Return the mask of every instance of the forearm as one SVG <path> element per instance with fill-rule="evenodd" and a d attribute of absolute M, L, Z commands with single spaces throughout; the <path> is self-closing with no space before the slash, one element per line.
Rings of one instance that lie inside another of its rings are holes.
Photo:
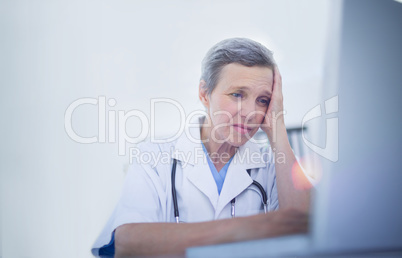
<path fill-rule="evenodd" d="M 236 220 L 222 220 L 199 223 L 148 223 L 128 224 L 121 226 L 116 229 L 116 238 L 115 242 L 116 250 L 116 257 L 120 257 L 138 255 L 179 254 L 184 254 L 186 248 L 193 246 L 216 244 L 236 241 L 234 234 Z"/>
<path fill-rule="evenodd" d="M 282 211 L 271 212 L 267 214 L 260 214 L 251 216 L 197 223 L 148 223 L 126 224 L 116 228 L 115 239 L 116 257 L 176 254 L 184 254 L 186 248 L 193 246 L 198 246 L 250 240 L 306 232 L 308 218 L 305 214 L 295 210 L 281 210 Z"/>
<path fill-rule="evenodd" d="M 288 140 L 286 129 L 283 122 L 276 127 L 276 131 L 268 135 L 275 158 L 276 182 L 277 183 L 278 197 L 280 208 L 293 208 L 308 212 L 309 208 L 311 183 L 308 181 L 295 157 Z"/>

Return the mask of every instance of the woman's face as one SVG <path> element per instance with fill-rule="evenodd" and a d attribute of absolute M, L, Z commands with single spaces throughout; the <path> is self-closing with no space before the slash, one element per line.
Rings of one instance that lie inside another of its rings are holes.
<path fill-rule="evenodd" d="M 248 67 L 235 63 L 225 65 L 221 72 L 219 81 L 215 88 L 209 96 L 205 94 L 203 102 L 211 119 L 212 125 L 210 133 L 210 139 L 218 143 L 223 143 L 225 142 L 237 147 L 246 143 L 257 131 L 262 123 L 272 95 L 273 77 L 272 69 L 265 67 L 253 66 L 255 67 Z"/>

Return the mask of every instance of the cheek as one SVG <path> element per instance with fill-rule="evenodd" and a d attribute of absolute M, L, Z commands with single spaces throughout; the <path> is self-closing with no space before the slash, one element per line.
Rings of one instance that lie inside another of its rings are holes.
<path fill-rule="evenodd" d="M 263 122 L 267 109 L 268 108 L 263 107 L 260 107 L 256 108 L 256 110 L 257 111 L 253 117 L 252 115 L 252 119 L 251 119 L 254 124 L 259 125 Z"/>
<path fill-rule="evenodd" d="M 261 114 L 263 113 L 260 113 L 256 115 L 256 122 L 260 124 L 263 122 L 265 115 Z M 264 113 L 265 114 L 266 110 L 267 109 L 261 111 Z"/>
<path fill-rule="evenodd" d="M 215 118 L 214 120 L 217 121 L 228 123 L 235 117 L 238 112 L 238 103 L 233 101 L 224 99 L 220 99 L 219 101 L 215 101 L 211 106 L 210 113 L 211 116 Z"/>

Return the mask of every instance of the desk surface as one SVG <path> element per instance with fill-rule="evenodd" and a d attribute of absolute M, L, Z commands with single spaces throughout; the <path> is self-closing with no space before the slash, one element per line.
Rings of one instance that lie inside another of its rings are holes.
<path fill-rule="evenodd" d="M 347 257 L 402 257 L 402 249 L 392 250 L 356 250 L 342 251 L 338 250 L 328 251 L 319 251 L 315 250 L 310 237 L 307 235 L 294 235 L 283 237 L 250 241 L 217 245 L 189 248 L 186 252 L 186 257 L 192 258 L 201 257 L 229 257 L 233 258 L 240 257 L 296 257 Z"/>

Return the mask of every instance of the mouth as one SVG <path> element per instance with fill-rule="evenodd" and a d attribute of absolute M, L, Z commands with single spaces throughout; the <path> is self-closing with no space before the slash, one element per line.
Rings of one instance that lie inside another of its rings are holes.
<path fill-rule="evenodd" d="M 242 124 L 234 124 L 233 127 L 235 130 L 241 134 L 250 134 L 250 132 L 254 129 L 251 127 L 249 127 Z"/>

